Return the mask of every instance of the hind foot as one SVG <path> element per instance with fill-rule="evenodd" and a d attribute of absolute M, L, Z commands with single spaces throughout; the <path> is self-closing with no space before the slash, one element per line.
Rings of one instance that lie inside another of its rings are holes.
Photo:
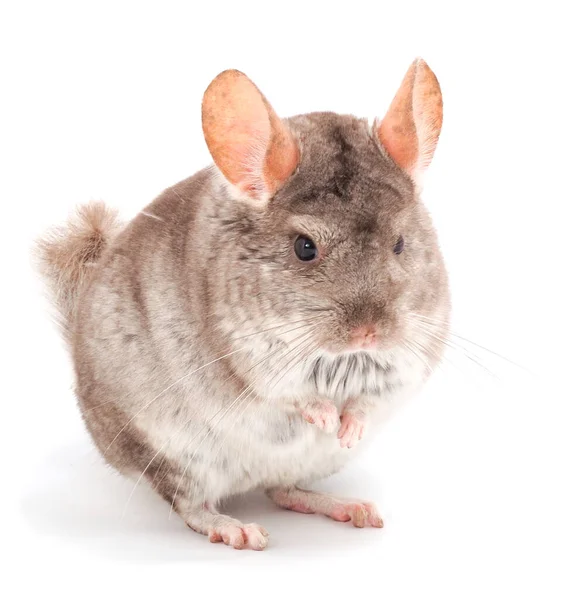
<path fill-rule="evenodd" d="M 183 515 L 187 526 L 197 532 L 208 536 L 210 542 L 215 543 L 221 542 L 236 549 L 265 550 L 268 540 L 268 532 L 262 527 L 254 523 L 246 524 L 226 515 L 219 514 L 214 508 L 205 505 L 200 509 L 193 509 Z"/>
<path fill-rule="evenodd" d="M 274 488 L 267 491 L 267 495 L 280 507 L 302 513 L 317 514 L 322 514 L 335 520 L 343 522 L 352 521 L 353 525 L 360 528 L 368 526 L 379 528 L 383 527 L 383 521 L 379 515 L 377 509 L 373 503 L 339 498 L 329 494 L 302 490 L 293 486 L 288 488 Z"/>
<path fill-rule="evenodd" d="M 267 546 L 268 538 L 268 532 L 262 527 L 254 523 L 245 525 L 227 516 L 227 523 L 209 529 L 208 533 L 209 541 L 213 543 L 223 542 L 225 544 L 237 549 L 249 548 L 255 550 L 263 550 Z"/>

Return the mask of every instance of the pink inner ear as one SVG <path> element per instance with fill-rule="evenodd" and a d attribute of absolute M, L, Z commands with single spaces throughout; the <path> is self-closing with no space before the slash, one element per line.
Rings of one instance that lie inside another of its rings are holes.
<path fill-rule="evenodd" d="M 418 156 L 418 138 L 413 116 L 413 88 L 415 76 L 415 68 L 413 64 L 406 74 L 399 89 L 379 127 L 378 135 L 381 142 L 394 161 L 403 169 L 410 172 L 417 162 Z"/>
<path fill-rule="evenodd" d="M 418 160 L 418 142 L 415 127 L 408 122 L 400 119 L 393 121 L 388 119 L 381 126 L 379 132 L 379 138 L 389 154 L 398 165 L 409 173 L 411 173 Z"/>
<path fill-rule="evenodd" d="M 271 129 L 271 136 L 269 148 L 265 158 L 264 175 L 269 189 L 272 192 L 276 191 L 294 172 L 299 162 L 299 148 L 294 138 L 282 121 L 278 118 L 271 107 L 269 106 Z"/>
<path fill-rule="evenodd" d="M 442 124 L 442 99 L 439 85 L 432 71 L 424 61 L 416 60 L 409 69 L 388 111 L 376 133 L 384 147 L 396 163 L 413 177 L 418 178 L 420 174 L 428 165 L 434 153 Z"/>
<path fill-rule="evenodd" d="M 202 111 L 203 129 L 206 141 L 215 163 L 227 179 L 245 193 L 257 197 L 273 193 L 295 169 L 298 159 L 298 150 L 290 134 L 256 86 L 243 74 L 237 71 L 224 71 L 212 82 L 204 95 Z"/>

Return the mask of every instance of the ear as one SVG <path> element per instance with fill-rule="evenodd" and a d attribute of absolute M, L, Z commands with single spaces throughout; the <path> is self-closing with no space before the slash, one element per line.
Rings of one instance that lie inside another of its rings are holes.
<path fill-rule="evenodd" d="M 443 107 L 441 91 L 436 76 L 423 59 L 416 59 L 408 70 L 394 99 L 381 123 L 374 123 L 374 131 L 383 146 L 396 163 L 408 173 L 415 182 L 420 183 L 421 178 L 432 159 L 441 130 L 443 115 Z"/>
<path fill-rule="evenodd" d="M 299 160 L 299 150 L 294 138 L 259 90 L 247 76 L 236 70 L 227 70 L 218 75 L 207 88 L 202 102 L 202 121 L 204 136 L 213 160 L 226 179 L 247 196 L 259 200 L 269 199 L 295 170 Z"/>

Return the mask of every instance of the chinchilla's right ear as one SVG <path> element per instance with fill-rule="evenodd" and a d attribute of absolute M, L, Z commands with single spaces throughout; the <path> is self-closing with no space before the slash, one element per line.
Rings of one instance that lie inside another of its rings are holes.
<path fill-rule="evenodd" d="M 434 154 L 442 126 L 443 114 L 442 94 L 436 76 L 424 60 L 416 59 L 407 72 L 395 97 L 382 121 L 374 123 L 374 132 L 383 146 L 396 163 L 409 174 L 415 183 L 420 184 L 422 176 L 430 163 Z"/>
<path fill-rule="evenodd" d="M 202 122 L 205 139 L 215 164 L 229 182 L 246 198 L 261 204 L 269 200 L 294 171 L 299 161 L 299 150 L 295 139 L 260 91 L 246 75 L 236 70 L 227 70 L 218 75 L 207 88 L 202 102 Z"/>

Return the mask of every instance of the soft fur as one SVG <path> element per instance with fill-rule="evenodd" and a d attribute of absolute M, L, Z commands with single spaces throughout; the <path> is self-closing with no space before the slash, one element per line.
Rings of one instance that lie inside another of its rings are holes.
<path fill-rule="evenodd" d="M 216 167 L 210 167 L 166 190 L 130 223 L 120 229 L 113 212 L 98 204 L 82 208 L 76 221 L 41 243 L 41 256 L 56 293 L 76 370 L 78 399 L 86 425 L 104 458 L 120 471 L 148 480 L 192 528 L 237 547 L 247 544 L 258 549 L 265 547 L 265 531 L 257 525 L 245 526 L 216 512 L 215 504 L 230 496 L 257 488 L 268 490 L 272 497 L 337 471 L 356 451 L 340 444 L 336 415 L 353 414 L 364 426 L 355 431 L 360 435 L 422 385 L 437 362 L 449 312 L 447 279 L 432 223 L 416 191 L 413 177 L 394 162 L 364 119 L 317 112 L 281 121 L 300 151 L 298 167 L 267 200 L 241 197 Z M 381 340 L 377 348 L 358 350 L 348 347 L 350 331 L 369 322 L 377 325 Z M 315 264 L 298 262 L 293 249 L 294 238 L 302 233 L 316 241 L 322 256 Z M 345 510 L 325 499 L 319 511 L 344 521 Z M 413 313 L 431 319 L 428 336 L 414 324 Z M 305 497 L 295 492 L 279 501 L 289 509 L 290 498 L 298 498 L 295 509 L 305 508 Z M 406 248 L 399 256 L 391 250 L 401 234 Z M 315 512 L 316 496 L 303 512 Z"/>

